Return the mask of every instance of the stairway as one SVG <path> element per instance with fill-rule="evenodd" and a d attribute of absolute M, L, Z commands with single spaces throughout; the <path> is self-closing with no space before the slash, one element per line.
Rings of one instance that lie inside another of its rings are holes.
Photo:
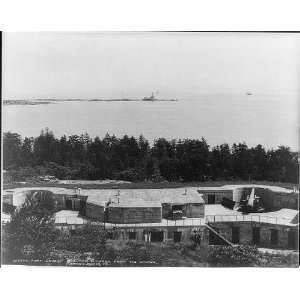
<path fill-rule="evenodd" d="M 223 241 L 228 245 L 232 247 L 236 246 L 231 242 L 229 241 L 215 230 L 214 228 L 207 224 L 205 224 L 206 227 L 216 235 Z"/>

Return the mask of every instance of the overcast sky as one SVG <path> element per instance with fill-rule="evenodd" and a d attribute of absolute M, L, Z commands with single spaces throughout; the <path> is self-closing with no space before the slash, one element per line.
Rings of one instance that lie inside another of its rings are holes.
<path fill-rule="evenodd" d="M 238 33 L 78 33 L 52 33 L 5 33 L 3 39 L 3 67 L 4 71 L 3 92 L 4 99 L 53 98 L 94 98 L 141 97 L 158 90 L 161 97 L 187 98 L 205 94 L 244 94 L 248 91 L 258 94 L 295 94 L 298 88 L 299 78 L 299 46 L 294 35 L 290 34 Z"/>

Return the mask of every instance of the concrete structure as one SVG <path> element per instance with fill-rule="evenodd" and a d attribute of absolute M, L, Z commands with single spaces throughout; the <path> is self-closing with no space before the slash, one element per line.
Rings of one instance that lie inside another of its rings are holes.
<path fill-rule="evenodd" d="M 225 202 L 230 203 L 231 201 L 233 206 L 238 203 L 242 200 L 247 198 L 250 194 L 252 189 L 254 188 L 256 197 L 257 195 L 260 199 L 262 204 L 266 210 L 276 210 L 281 208 L 285 208 L 298 209 L 298 202 L 299 192 L 280 187 L 250 184 L 248 185 L 226 185 L 219 187 L 202 187 L 198 189 L 198 193 L 202 194 L 204 200 L 206 204 L 221 204 Z"/>
<path fill-rule="evenodd" d="M 203 245 L 223 243 L 231 244 L 254 244 L 260 247 L 265 247 L 287 249 L 298 249 L 298 194 L 293 191 L 276 187 L 250 185 L 230 186 L 203 188 L 149 189 L 108 189 L 100 190 L 92 189 L 82 190 L 80 193 L 71 189 L 57 188 L 22 188 L 9 191 L 4 191 L 3 200 L 7 207 L 16 208 L 20 207 L 27 197 L 37 197 L 54 203 L 56 227 L 68 234 L 74 229 L 88 223 L 102 227 L 110 233 L 110 238 L 151 242 L 188 242 L 193 234 L 197 234 Z M 253 188 L 266 208 L 266 212 L 244 214 L 233 209 L 234 205 L 248 196 Z M 5 222 L 9 222 L 9 211 L 5 215 Z"/>

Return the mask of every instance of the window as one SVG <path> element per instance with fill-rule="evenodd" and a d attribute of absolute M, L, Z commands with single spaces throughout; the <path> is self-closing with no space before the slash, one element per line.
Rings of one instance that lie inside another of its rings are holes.
<path fill-rule="evenodd" d="M 232 227 L 232 243 L 238 244 L 240 241 L 240 228 L 238 227 Z"/>
<path fill-rule="evenodd" d="M 214 194 L 208 194 L 208 204 L 215 204 L 215 198 L 216 198 Z"/>
<path fill-rule="evenodd" d="M 129 232 L 129 236 L 128 234 L 129 240 L 136 240 L 136 232 Z"/>
<path fill-rule="evenodd" d="M 174 242 L 175 243 L 179 243 L 181 240 L 182 232 L 176 231 L 175 230 L 173 238 Z"/>
<path fill-rule="evenodd" d="M 260 228 L 258 227 L 253 227 L 252 231 L 253 237 L 253 244 L 258 245 L 256 244 L 260 244 Z"/>
<path fill-rule="evenodd" d="M 278 230 L 274 229 L 271 229 L 271 244 L 273 245 L 277 245 L 278 243 Z"/>

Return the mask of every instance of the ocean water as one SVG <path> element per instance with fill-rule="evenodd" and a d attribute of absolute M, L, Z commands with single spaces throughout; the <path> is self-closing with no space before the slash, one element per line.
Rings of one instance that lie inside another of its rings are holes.
<path fill-rule="evenodd" d="M 155 102 L 90 102 L 86 101 L 76 102 L 66 102 L 44 105 L 9 105 L 3 106 L 3 112 L 2 125 L 3 131 L 17 132 L 23 136 L 37 136 L 41 130 L 47 127 L 54 132 L 55 136 L 88 133 L 93 137 L 97 135 L 101 138 L 107 133 L 120 137 L 125 134 L 138 137 L 142 133 L 151 143 L 155 138 L 164 137 L 169 139 L 176 138 L 199 138 L 204 137 L 211 146 L 225 142 L 230 143 L 245 141 L 249 146 L 261 144 L 268 148 L 274 148 L 280 145 L 290 146 L 294 150 L 298 150 L 298 136 L 299 132 L 298 119 L 298 108 L 296 96 L 239 96 L 213 95 L 187 99 L 181 99 L 177 102 L 165 102 L 161 101 Z"/>

